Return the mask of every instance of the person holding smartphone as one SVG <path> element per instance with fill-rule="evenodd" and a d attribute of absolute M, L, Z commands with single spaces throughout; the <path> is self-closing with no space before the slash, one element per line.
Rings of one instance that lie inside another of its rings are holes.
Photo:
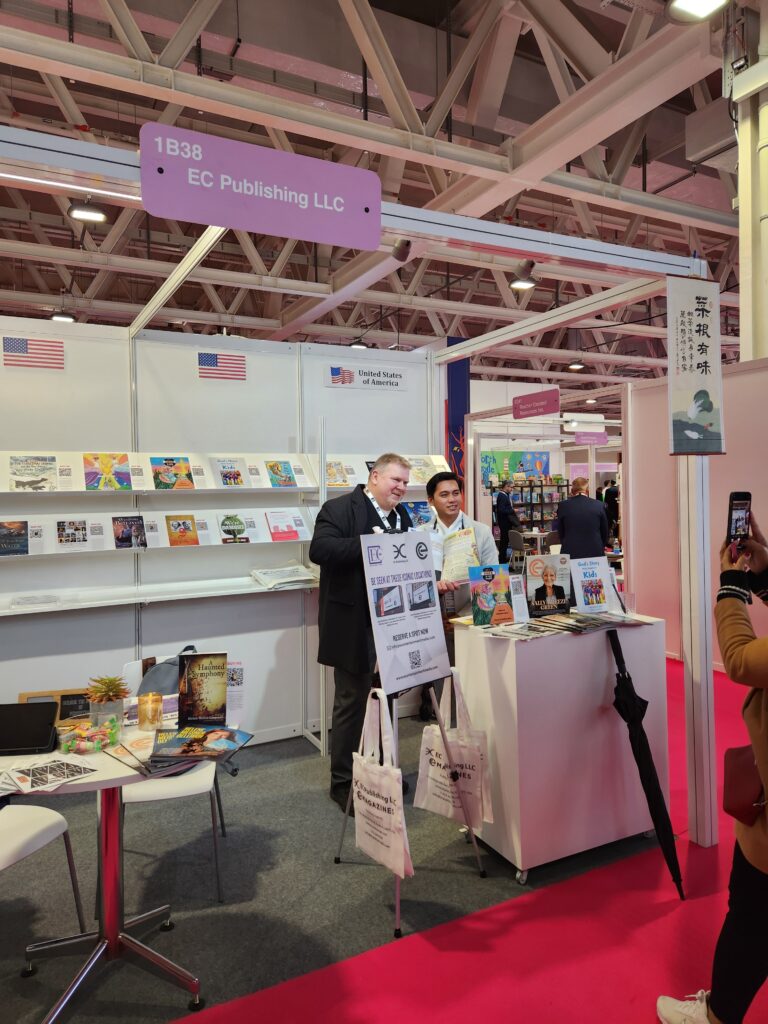
<path fill-rule="evenodd" d="M 715 949 L 710 991 L 700 989 L 697 995 L 682 1001 L 662 995 L 657 1001 L 657 1015 L 662 1024 L 740 1024 L 768 975 L 768 813 L 764 804 L 753 826 L 735 821 L 736 840 L 729 886 L 729 906 Z M 718 639 L 727 675 L 736 683 L 749 687 L 742 711 L 764 792 L 768 794 L 768 637 L 756 637 L 747 607 L 751 593 L 768 605 L 768 544 L 753 516 L 747 516 L 752 536 L 733 537 L 733 516 L 729 510 L 729 535 L 720 552 L 721 578 L 715 613 Z M 741 516 L 737 516 L 739 528 L 743 526 Z"/>

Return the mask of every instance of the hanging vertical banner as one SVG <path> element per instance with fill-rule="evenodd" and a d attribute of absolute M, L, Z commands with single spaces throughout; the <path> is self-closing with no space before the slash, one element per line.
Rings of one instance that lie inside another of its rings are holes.
<path fill-rule="evenodd" d="M 443 679 L 451 674 L 437 592 L 437 586 L 428 536 L 419 530 L 406 533 L 380 533 L 361 536 L 364 568 L 373 633 L 382 687 L 387 694 L 394 694 L 419 685 Z"/>
<path fill-rule="evenodd" d="M 670 454 L 677 455 L 725 453 L 722 414 L 721 339 L 719 287 L 717 283 L 691 279 L 669 277 L 667 287 L 668 353 L 668 383 L 670 430 Z"/>
<path fill-rule="evenodd" d="M 470 411 L 470 360 L 467 358 L 449 363 L 447 367 L 447 394 L 445 454 L 451 471 L 455 473 L 463 480 L 464 476 L 465 443 L 464 426 L 464 418 Z M 460 343 L 467 339 L 459 337 L 447 337 L 448 346 Z"/>

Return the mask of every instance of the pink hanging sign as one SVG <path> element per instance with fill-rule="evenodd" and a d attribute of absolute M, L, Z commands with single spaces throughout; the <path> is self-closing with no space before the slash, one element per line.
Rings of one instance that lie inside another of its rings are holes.
<path fill-rule="evenodd" d="M 513 397 L 512 404 L 512 411 L 515 419 L 520 419 L 560 412 L 560 392 L 558 387 L 554 388 Z"/>
<path fill-rule="evenodd" d="M 381 232 L 381 188 L 379 176 L 370 171 L 160 124 L 144 124 L 140 131 L 140 169 L 143 207 L 154 216 L 371 251 L 379 248 Z"/>
<path fill-rule="evenodd" d="M 606 431 L 598 432 L 584 432 L 576 431 L 575 436 L 575 443 L 579 445 L 604 445 L 608 443 L 608 436 Z"/>

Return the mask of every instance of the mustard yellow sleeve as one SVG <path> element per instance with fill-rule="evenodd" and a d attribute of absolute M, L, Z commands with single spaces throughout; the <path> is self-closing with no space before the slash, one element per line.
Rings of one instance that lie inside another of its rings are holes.
<path fill-rule="evenodd" d="M 768 689 L 768 637 L 756 638 L 746 604 L 737 598 L 722 598 L 716 603 L 715 614 L 718 640 L 726 672 L 733 681 L 753 688 Z"/>

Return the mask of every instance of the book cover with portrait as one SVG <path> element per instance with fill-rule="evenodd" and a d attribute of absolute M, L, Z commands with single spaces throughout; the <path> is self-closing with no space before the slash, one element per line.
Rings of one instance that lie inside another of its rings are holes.
<path fill-rule="evenodd" d="M 526 563 L 527 598 L 531 617 L 563 612 L 568 613 L 571 605 L 571 587 L 570 556 L 562 554 L 527 556 Z"/>
<path fill-rule="evenodd" d="M 165 519 L 169 543 L 171 547 L 193 546 L 199 546 L 199 537 L 194 516 L 190 513 L 178 515 L 166 515 Z"/>

